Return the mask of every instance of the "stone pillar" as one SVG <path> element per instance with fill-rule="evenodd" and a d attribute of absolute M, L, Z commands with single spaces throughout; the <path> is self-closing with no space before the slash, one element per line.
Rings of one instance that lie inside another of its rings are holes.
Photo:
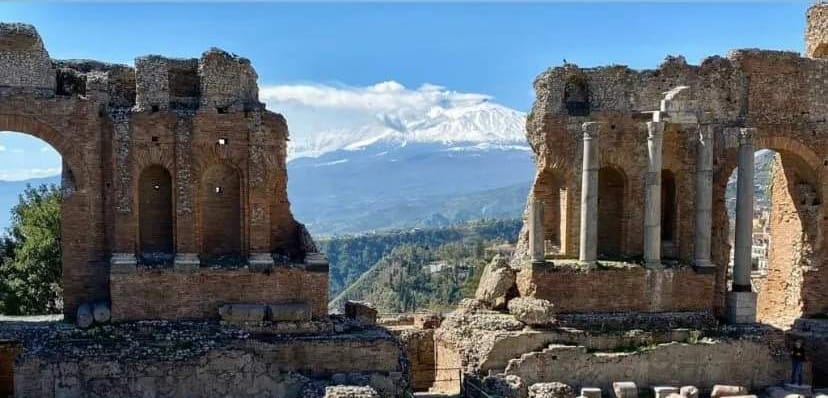
<path fill-rule="evenodd" d="M 713 172 L 713 125 L 700 126 L 699 137 L 697 144 L 696 169 L 695 215 L 694 256 L 694 265 L 698 271 L 712 270 L 711 253 L 712 218 Z"/>
<path fill-rule="evenodd" d="M 644 251 L 645 267 L 650 268 L 661 268 L 661 181 L 662 159 L 662 146 L 664 126 L 664 122 L 658 121 L 651 121 L 647 123 L 648 135 L 648 169 L 645 181 L 645 194 Z"/>
<path fill-rule="evenodd" d="M 753 223 L 753 201 L 754 151 L 751 137 L 756 129 L 742 128 L 739 133 L 737 197 L 736 210 L 735 243 L 732 292 L 728 298 L 728 320 L 733 323 L 750 323 L 755 322 L 756 310 L 756 294 L 751 291 L 751 254 Z"/>
<path fill-rule="evenodd" d="M 600 123 L 596 122 L 587 122 L 582 125 L 583 135 L 583 152 L 580 219 L 580 235 L 579 260 L 590 265 L 594 264 L 597 259 L 597 244 L 598 186 L 599 162 L 598 155 Z"/>
<path fill-rule="evenodd" d="M 541 264 L 545 263 L 544 230 L 543 222 L 544 218 L 544 205 L 542 201 L 532 198 L 529 205 L 529 239 L 532 264 Z"/>

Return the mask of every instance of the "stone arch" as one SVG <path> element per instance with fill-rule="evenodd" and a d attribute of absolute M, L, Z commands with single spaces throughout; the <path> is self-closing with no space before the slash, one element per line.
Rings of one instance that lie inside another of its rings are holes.
<path fill-rule="evenodd" d="M 20 115 L 3 115 L 0 119 L 0 131 L 12 131 L 27 134 L 42 140 L 52 146 L 63 158 L 64 168 L 68 167 L 68 172 L 72 177 L 74 184 L 74 189 L 78 191 L 86 190 L 88 186 L 87 181 L 87 170 L 88 166 L 82 151 L 82 145 L 78 145 L 77 141 L 70 140 L 71 134 L 62 133 L 52 127 L 47 123 L 40 120 L 35 117 Z"/>
<path fill-rule="evenodd" d="M 145 260 L 170 260 L 174 251 L 174 237 L 175 223 L 173 207 L 174 199 L 173 182 L 172 177 L 167 168 L 157 164 L 153 164 L 144 168 L 141 172 L 138 179 L 138 245 L 139 251 Z"/>
<path fill-rule="evenodd" d="M 627 177 L 621 168 L 613 166 L 604 166 L 599 169 L 598 186 L 598 257 L 619 259 L 624 253 L 623 251 L 625 235 L 625 195 L 627 191 Z"/>
<path fill-rule="evenodd" d="M 767 223 L 768 249 L 767 276 L 754 275 L 753 288 L 758 293 L 757 304 L 757 318 L 760 322 L 789 327 L 796 319 L 814 311 L 821 312 L 828 310 L 828 304 L 823 297 L 824 286 L 819 282 L 825 279 L 818 275 L 822 256 L 822 211 L 823 190 L 820 181 L 821 160 L 813 150 L 798 140 L 789 136 L 760 134 L 753 137 L 754 151 L 770 150 L 775 152 L 769 186 L 770 210 Z M 738 166 L 737 148 L 727 148 L 722 164 L 716 175 L 716 198 L 721 207 L 722 217 L 727 220 L 725 196 L 728 179 Z M 714 252 L 727 253 L 731 248 L 725 229 L 713 241 L 724 248 L 717 250 L 714 246 Z M 719 280 L 728 280 L 729 267 L 722 267 L 724 276 Z M 718 260 L 727 265 L 726 260 Z M 758 239 L 754 233 L 754 242 Z"/>
<path fill-rule="evenodd" d="M 225 162 L 220 162 L 207 168 L 202 175 L 199 195 L 200 199 L 201 223 L 201 252 L 208 257 L 213 256 L 242 255 L 242 191 L 241 174 L 239 170 Z"/>

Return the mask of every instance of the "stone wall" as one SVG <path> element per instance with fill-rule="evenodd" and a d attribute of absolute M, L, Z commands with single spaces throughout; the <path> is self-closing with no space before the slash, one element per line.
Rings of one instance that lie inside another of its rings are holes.
<path fill-rule="evenodd" d="M 411 382 L 411 386 L 414 391 L 427 391 L 433 384 L 435 380 L 435 373 L 437 368 L 434 335 L 434 329 L 403 328 L 399 332 L 399 337 L 405 351 L 410 364 Z"/>
<path fill-rule="evenodd" d="M 287 398 L 299 398 L 312 378 L 329 378 L 338 373 L 356 372 L 385 397 L 402 396 L 397 386 L 403 386 L 396 347 L 382 343 L 352 343 L 333 340 L 317 342 L 292 341 L 288 344 L 258 344 L 239 349 L 214 350 L 198 358 L 182 360 L 146 360 L 136 361 L 101 358 L 92 358 L 70 361 L 53 361 L 36 358 L 24 358 L 18 362 L 15 371 L 15 396 L 21 398 L 40 398 L 80 396 L 87 397 L 127 397 L 144 396 L 167 397 L 214 397 L 218 396 L 247 397 L 276 396 Z"/>
<path fill-rule="evenodd" d="M 805 37 L 806 47 L 806 56 L 813 58 L 825 58 L 828 54 L 828 5 L 821 3 L 817 3 L 808 8 L 807 16 Z"/>
<path fill-rule="evenodd" d="M 268 273 L 254 272 L 247 269 L 203 269 L 193 272 L 177 272 L 171 269 L 141 269 L 131 274 L 112 274 L 110 280 L 113 320 L 164 319 L 219 319 L 218 308 L 224 303 L 258 303 L 263 304 L 306 303 L 310 305 L 313 317 L 322 317 L 327 314 L 328 288 L 327 272 L 306 271 L 300 267 L 278 266 Z"/>
<path fill-rule="evenodd" d="M 568 266 L 557 266 L 547 264 L 524 267 L 518 274 L 518 288 L 522 296 L 530 296 L 548 300 L 554 304 L 554 311 L 563 313 L 574 312 L 608 312 L 619 311 L 642 312 L 692 311 L 712 311 L 715 281 L 715 275 L 697 273 L 691 269 L 678 269 L 650 270 L 637 266 L 614 269 L 602 269 L 586 270 Z"/>
<path fill-rule="evenodd" d="M 286 157 L 288 129 L 284 116 L 268 111 L 258 100 L 257 74 L 248 60 L 214 48 L 193 59 L 171 59 L 155 55 L 136 58 L 135 68 L 89 60 L 51 61 L 39 35 L 31 25 L 0 24 L 0 129 L 30 134 L 51 144 L 63 157 L 66 188 L 61 210 L 64 311 L 69 320 L 81 303 L 110 299 L 109 274 L 113 256 L 121 268 L 144 260 L 144 243 L 154 251 L 163 248 L 167 268 L 172 268 L 172 260 L 177 254 L 198 268 L 200 253 L 207 264 L 219 231 L 233 225 L 231 252 L 243 262 L 250 256 L 261 261 L 273 256 L 285 262 L 302 262 L 310 252 L 323 270 L 323 261 L 304 227 L 293 218 L 287 195 Z M 162 169 L 170 176 L 173 209 L 162 213 L 141 209 L 141 174 L 149 168 Z M 210 219 L 214 209 L 203 191 L 225 185 L 236 188 L 227 202 L 233 214 Z M 216 167 L 233 172 L 221 174 L 206 188 L 205 177 Z M 141 233 L 162 236 L 164 241 L 160 246 L 152 239 L 142 242 Z M 133 288 L 131 300 L 138 302 L 152 299 Z M 157 301 L 149 304 L 158 309 L 167 305 Z"/>
<path fill-rule="evenodd" d="M 647 135 L 642 112 L 657 110 L 666 91 L 681 86 L 688 86 L 685 106 L 692 118 L 668 120 L 663 139 L 663 171 L 675 176 L 675 205 L 669 218 L 673 220 L 672 239 L 663 251 L 665 260 L 690 265 L 694 261 L 696 152 L 700 128 L 713 129 L 713 203 L 711 260 L 717 267 L 712 307 L 718 315 L 723 313 L 728 278 L 726 274 L 730 250 L 725 196 L 727 181 L 737 165 L 738 138 L 734 126 L 756 128 L 751 140 L 755 150 L 770 149 L 781 153 L 785 167 L 814 189 L 816 213 L 824 213 L 823 161 L 828 155 L 825 134 L 828 129 L 828 105 L 825 94 L 828 69 L 822 60 L 805 58 L 790 52 L 744 49 L 731 51 L 726 57 L 714 56 L 703 60 L 700 65 L 690 65 L 681 57 L 669 57 L 655 70 L 632 70 L 625 66 L 582 68 L 569 64 L 548 69 L 535 79 L 536 100 L 527 120 L 527 138 L 536 155 L 537 172 L 532 194 L 551 199 L 544 211 L 547 223 L 546 228 L 562 232 L 560 238 L 549 232 L 547 236 L 564 243 L 561 254 L 568 258 L 577 257 L 579 248 L 582 145 L 581 125 L 588 121 L 600 122 L 602 127 L 598 139 L 599 167 L 616 171 L 623 185 L 615 195 L 600 198 L 606 208 L 620 209 L 621 216 L 616 225 L 619 250 L 608 259 L 631 261 L 643 253 L 644 185 L 647 168 Z M 828 308 L 828 299 L 817 286 L 828 282 L 828 272 L 818 267 L 825 255 L 825 222 L 816 216 L 815 240 L 805 262 L 809 264 L 804 276 L 802 298 L 805 315 Z M 528 265 L 528 232 L 521 233 L 514 265 L 519 268 Z M 565 189 L 565 204 L 549 193 Z"/>
<path fill-rule="evenodd" d="M 724 340 L 713 343 L 688 344 L 684 343 L 668 343 L 636 352 L 594 353 L 581 346 L 551 345 L 543 350 L 524 354 L 520 358 L 510 361 L 505 374 L 520 376 L 527 386 L 538 382 L 557 381 L 577 387 L 596 386 L 610 392 L 614 381 L 633 381 L 641 388 L 663 385 L 693 385 L 709 392 L 714 384 L 731 384 L 747 386 L 751 391 L 786 382 L 790 374 L 790 360 L 786 354 L 774 352 L 766 342 L 743 340 Z"/>

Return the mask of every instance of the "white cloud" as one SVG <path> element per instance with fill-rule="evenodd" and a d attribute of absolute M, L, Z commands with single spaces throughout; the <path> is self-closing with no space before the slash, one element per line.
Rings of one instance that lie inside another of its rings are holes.
<path fill-rule="evenodd" d="M 260 97 L 270 110 L 281 113 L 288 119 L 291 137 L 288 157 L 316 156 L 332 150 L 359 147 L 381 140 L 395 139 L 409 142 L 510 140 L 523 140 L 523 114 L 491 102 L 492 97 L 486 94 L 457 92 L 436 84 L 424 84 L 417 88 L 408 88 L 395 81 L 386 81 L 362 87 L 342 85 L 310 84 L 292 84 L 262 87 Z"/>
<path fill-rule="evenodd" d="M 491 99 L 489 95 L 472 93 L 462 93 L 449 90 L 441 86 L 426 83 L 417 89 L 409 89 L 394 81 L 386 81 L 364 87 L 338 86 L 315 84 L 293 85 L 283 85 L 266 87 L 260 90 L 260 95 L 267 104 L 291 103 L 318 107 L 377 112 L 398 112 L 404 110 L 426 110 L 437 105 L 446 108 L 477 103 Z"/>
<path fill-rule="evenodd" d="M 50 167 L 51 168 L 7 169 L 3 169 L 0 173 L 0 180 L 7 181 L 15 181 L 46 177 L 58 175 L 61 173 L 61 167 Z"/>

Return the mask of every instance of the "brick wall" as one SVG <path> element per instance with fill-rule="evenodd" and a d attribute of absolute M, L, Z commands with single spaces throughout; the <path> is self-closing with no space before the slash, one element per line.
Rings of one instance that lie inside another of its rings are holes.
<path fill-rule="evenodd" d="M 690 269 L 670 270 L 646 270 L 640 267 L 604 270 L 600 269 L 586 271 L 564 266 L 538 266 L 521 270 L 518 276 L 518 287 L 522 295 L 529 295 L 551 301 L 555 306 L 555 311 L 564 313 L 598 311 L 603 312 L 626 311 L 655 312 L 686 311 L 711 311 L 713 304 L 715 276 L 711 274 L 699 274 Z"/>
<path fill-rule="evenodd" d="M 14 365 L 15 359 L 20 349 L 18 343 L 0 341 L 0 398 L 10 398 L 14 396 Z"/>
<path fill-rule="evenodd" d="M 305 302 L 311 305 L 313 317 L 319 317 L 327 314 L 328 288 L 328 277 L 326 272 L 310 272 L 297 268 L 276 266 L 271 273 L 257 273 L 246 270 L 203 269 L 192 273 L 176 272 L 170 269 L 156 270 L 142 269 L 133 274 L 112 274 L 110 280 L 113 320 L 164 319 L 183 319 L 218 318 L 218 307 L 225 303 L 256 303 L 271 304 Z"/>
<path fill-rule="evenodd" d="M 399 331 L 400 339 L 409 361 L 411 375 L 410 379 L 412 388 L 416 391 L 428 391 L 432 386 L 435 380 L 435 372 L 437 368 L 434 335 L 434 329 L 405 328 Z"/>

